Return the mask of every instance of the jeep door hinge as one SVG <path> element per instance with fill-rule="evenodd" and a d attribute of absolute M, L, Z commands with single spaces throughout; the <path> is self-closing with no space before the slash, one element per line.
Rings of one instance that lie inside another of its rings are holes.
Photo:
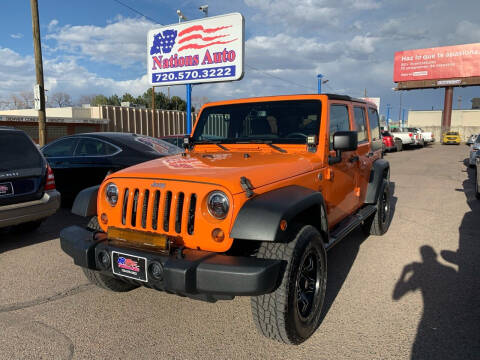
<path fill-rule="evenodd" d="M 240 179 L 240 183 L 242 188 L 245 192 L 248 199 L 254 195 L 253 188 L 254 190 L 253 186 L 248 178 L 244 177 L 241 177 Z"/>

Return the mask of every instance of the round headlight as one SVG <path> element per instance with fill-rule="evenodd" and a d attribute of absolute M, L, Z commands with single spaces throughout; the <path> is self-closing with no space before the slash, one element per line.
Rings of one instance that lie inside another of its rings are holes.
<path fill-rule="evenodd" d="M 214 217 L 218 219 L 223 219 L 227 216 L 229 209 L 229 202 L 228 198 L 224 192 L 218 191 L 213 191 L 208 195 L 207 202 L 207 207 L 210 214 Z"/>
<path fill-rule="evenodd" d="M 106 188 L 106 198 L 109 203 L 111 206 L 115 206 L 118 200 L 118 187 L 113 183 L 109 183 Z"/>

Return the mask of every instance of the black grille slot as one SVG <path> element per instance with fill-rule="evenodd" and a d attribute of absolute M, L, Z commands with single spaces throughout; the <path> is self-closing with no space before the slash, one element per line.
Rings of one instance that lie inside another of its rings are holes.
<path fill-rule="evenodd" d="M 135 189 L 133 200 L 132 209 L 131 224 L 134 228 L 136 225 L 136 220 L 137 210 L 138 200 L 139 190 L 137 189 Z"/>
<path fill-rule="evenodd" d="M 155 191 L 153 207 L 152 222 L 152 228 L 157 231 L 158 219 L 159 202 L 160 196 L 160 191 L 158 190 Z"/>
<path fill-rule="evenodd" d="M 190 205 L 188 211 L 188 216 L 187 231 L 189 235 L 192 235 L 194 230 L 195 215 L 196 205 L 196 201 L 197 199 L 196 194 L 192 194 L 190 198 Z"/>
<path fill-rule="evenodd" d="M 145 190 L 143 202 L 142 215 L 142 228 L 146 228 L 146 222 L 148 206 L 149 198 L 149 190 Z"/>
<path fill-rule="evenodd" d="M 169 191 L 166 193 L 165 200 L 164 212 L 163 221 L 163 227 L 164 231 L 169 231 L 169 224 L 171 207 L 172 193 L 173 192 Z"/>
<path fill-rule="evenodd" d="M 179 233 L 181 232 L 182 218 L 183 207 L 184 201 L 184 193 L 180 192 L 177 197 L 176 217 L 175 218 L 175 230 L 178 234 Z"/>
<path fill-rule="evenodd" d="M 125 225 L 126 223 L 126 217 L 127 209 L 129 194 L 129 190 L 127 187 L 124 192 L 124 195 L 122 209 L 122 224 Z"/>

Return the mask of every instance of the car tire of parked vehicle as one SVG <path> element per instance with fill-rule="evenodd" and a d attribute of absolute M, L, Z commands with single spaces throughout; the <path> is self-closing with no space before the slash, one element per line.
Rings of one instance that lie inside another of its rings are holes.
<path fill-rule="evenodd" d="M 396 151 L 398 152 L 403 150 L 403 144 L 401 140 L 400 139 L 396 139 L 395 141 Z"/>
<path fill-rule="evenodd" d="M 385 181 L 378 199 L 376 207 L 377 207 L 376 213 L 369 218 L 363 225 L 364 231 L 366 234 L 377 235 L 381 235 L 385 234 L 388 230 L 390 224 L 391 206 L 391 199 L 390 188 L 389 183 Z"/>
<path fill-rule="evenodd" d="M 261 244 L 257 257 L 261 258 L 286 260 L 286 266 L 282 280 L 278 288 L 272 293 L 251 298 L 251 305 L 253 318 L 258 330 L 266 337 L 289 344 L 300 344 L 311 336 L 319 326 L 322 308 L 325 296 L 327 275 L 327 259 L 322 237 L 315 227 L 308 225 L 302 226 L 291 226 L 294 239 L 288 243 L 269 243 L 265 242 Z"/>

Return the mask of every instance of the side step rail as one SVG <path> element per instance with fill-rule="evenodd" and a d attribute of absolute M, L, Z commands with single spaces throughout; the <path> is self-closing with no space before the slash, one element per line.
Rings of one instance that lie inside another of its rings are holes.
<path fill-rule="evenodd" d="M 356 214 L 350 216 L 345 219 L 331 232 L 329 241 L 326 245 L 326 250 L 329 250 L 363 222 L 376 211 L 376 205 L 366 205 L 359 210 Z"/>

